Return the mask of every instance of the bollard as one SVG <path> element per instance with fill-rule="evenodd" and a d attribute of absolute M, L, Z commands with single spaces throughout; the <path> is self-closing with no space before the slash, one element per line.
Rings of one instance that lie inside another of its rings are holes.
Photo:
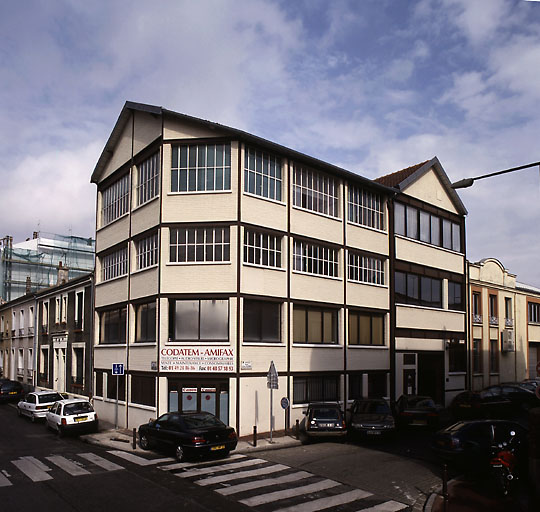
<path fill-rule="evenodd" d="M 135 451 L 137 445 L 136 438 L 137 440 L 136 429 L 137 428 L 133 428 L 133 431 L 132 446 Z"/>
<path fill-rule="evenodd" d="M 257 445 L 257 426 L 253 426 L 253 446 L 256 447 Z"/>
<path fill-rule="evenodd" d="M 443 503 L 443 512 L 447 512 L 448 508 L 448 492 L 447 485 L 448 477 L 447 464 L 444 464 L 443 467 L 442 487 Z"/>
<path fill-rule="evenodd" d="M 295 430 L 295 436 L 298 441 L 299 438 L 299 421 L 300 420 L 296 419 Z"/>

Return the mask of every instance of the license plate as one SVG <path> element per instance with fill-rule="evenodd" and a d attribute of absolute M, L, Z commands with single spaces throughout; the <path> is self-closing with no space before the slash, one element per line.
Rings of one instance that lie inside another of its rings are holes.
<path fill-rule="evenodd" d="M 322 427 L 325 428 L 330 428 L 334 427 L 334 423 L 323 423 L 319 425 Z"/>
<path fill-rule="evenodd" d="M 86 421 L 88 417 L 86 416 L 82 417 L 77 417 L 74 419 L 76 423 L 77 422 Z"/>
<path fill-rule="evenodd" d="M 370 435 L 380 435 L 381 433 L 382 432 L 377 430 L 373 430 L 369 431 L 368 429 L 367 434 Z"/>
<path fill-rule="evenodd" d="M 214 446 L 210 448 L 212 452 L 213 451 L 225 449 L 225 445 L 217 445 L 219 446 Z"/>

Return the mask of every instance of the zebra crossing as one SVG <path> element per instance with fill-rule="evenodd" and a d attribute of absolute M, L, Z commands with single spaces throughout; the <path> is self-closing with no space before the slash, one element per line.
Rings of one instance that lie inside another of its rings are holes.
<path fill-rule="evenodd" d="M 91 452 L 80 453 L 67 456 L 56 454 L 45 457 L 41 460 L 32 456 L 23 456 L 11 461 L 11 470 L 0 469 L 0 488 L 13 486 L 14 482 L 23 476 L 33 482 L 42 482 L 53 479 L 57 471 L 73 477 L 82 477 L 99 472 L 121 471 L 131 464 L 143 467 L 153 467 L 199 486 L 204 487 L 226 498 L 261 512 L 312 512 L 334 510 L 353 512 L 399 512 L 410 508 L 407 504 L 391 500 L 385 501 L 369 492 L 320 476 L 282 464 L 273 463 L 264 459 L 238 454 L 234 454 L 223 460 L 210 460 L 195 462 L 177 462 L 172 458 L 149 458 L 121 450 L 109 450 L 101 456 Z M 16 478 L 13 469 L 18 472 Z"/>

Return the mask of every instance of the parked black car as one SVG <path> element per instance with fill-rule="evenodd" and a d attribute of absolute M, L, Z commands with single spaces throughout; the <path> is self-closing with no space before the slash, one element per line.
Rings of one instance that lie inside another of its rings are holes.
<path fill-rule="evenodd" d="M 313 403 L 308 405 L 308 409 L 304 412 L 305 416 L 300 424 L 299 438 L 304 445 L 311 440 L 318 438 L 344 438 L 347 434 L 346 423 L 340 407 L 338 403 Z"/>
<path fill-rule="evenodd" d="M 501 418 L 506 419 L 523 416 L 531 407 L 540 407 L 540 401 L 533 392 L 518 384 L 512 383 L 507 384 L 495 385 L 486 388 L 479 392 L 469 391 L 462 392 L 455 397 L 450 406 L 451 412 L 455 419 Z"/>
<path fill-rule="evenodd" d="M 16 381 L 7 380 L 0 382 L 0 402 L 18 402 L 23 398 L 25 394 L 24 389 L 21 383 Z"/>
<path fill-rule="evenodd" d="M 390 404 L 385 399 L 365 398 L 355 400 L 349 411 L 347 421 L 349 434 L 371 437 L 377 437 L 386 436 L 395 433 L 395 421 Z"/>
<path fill-rule="evenodd" d="M 513 437 L 511 432 L 515 432 L 515 441 L 513 445 L 517 445 L 516 454 L 520 462 L 525 463 L 528 451 L 527 437 L 528 433 L 525 427 L 515 422 L 506 420 L 489 419 L 458 422 L 436 433 L 432 442 L 432 448 L 437 455 L 461 468 L 471 469 L 488 468 L 493 446 L 508 441 Z"/>
<path fill-rule="evenodd" d="M 212 414 L 205 412 L 170 412 L 164 414 L 157 419 L 142 425 L 138 428 L 139 441 L 141 448 L 146 449 L 157 447 L 175 451 L 176 458 L 181 461 L 190 456 L 201 456 L 215 453 L 226 455 L 236 448 L 238 439 L 234 428 L 228 426 Z"/>
<path fill-rule="evenodd" d="M 396 413 L 398 425 L 402 427 L 411 426 L 426 426 L 432 428 L 439 428 L 444 421 L 444 406 L 437 404 L 430 396 L 412 395 L 402 395 L 398 400 L 396 404 Z"/>

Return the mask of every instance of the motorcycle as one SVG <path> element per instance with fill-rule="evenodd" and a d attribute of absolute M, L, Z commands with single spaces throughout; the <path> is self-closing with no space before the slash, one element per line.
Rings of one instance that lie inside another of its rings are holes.
<path fill-rule="evenodd" d="M 507 496 L 513 489 L 518 479 L 518 458 L 516 453 L 517 443 L 515 431 L 510 431 L 510 440 L 492 446 L 492 456 L 490 460 L 490 468 L 494 483 L 497 489 L 503 496 Z"/>

